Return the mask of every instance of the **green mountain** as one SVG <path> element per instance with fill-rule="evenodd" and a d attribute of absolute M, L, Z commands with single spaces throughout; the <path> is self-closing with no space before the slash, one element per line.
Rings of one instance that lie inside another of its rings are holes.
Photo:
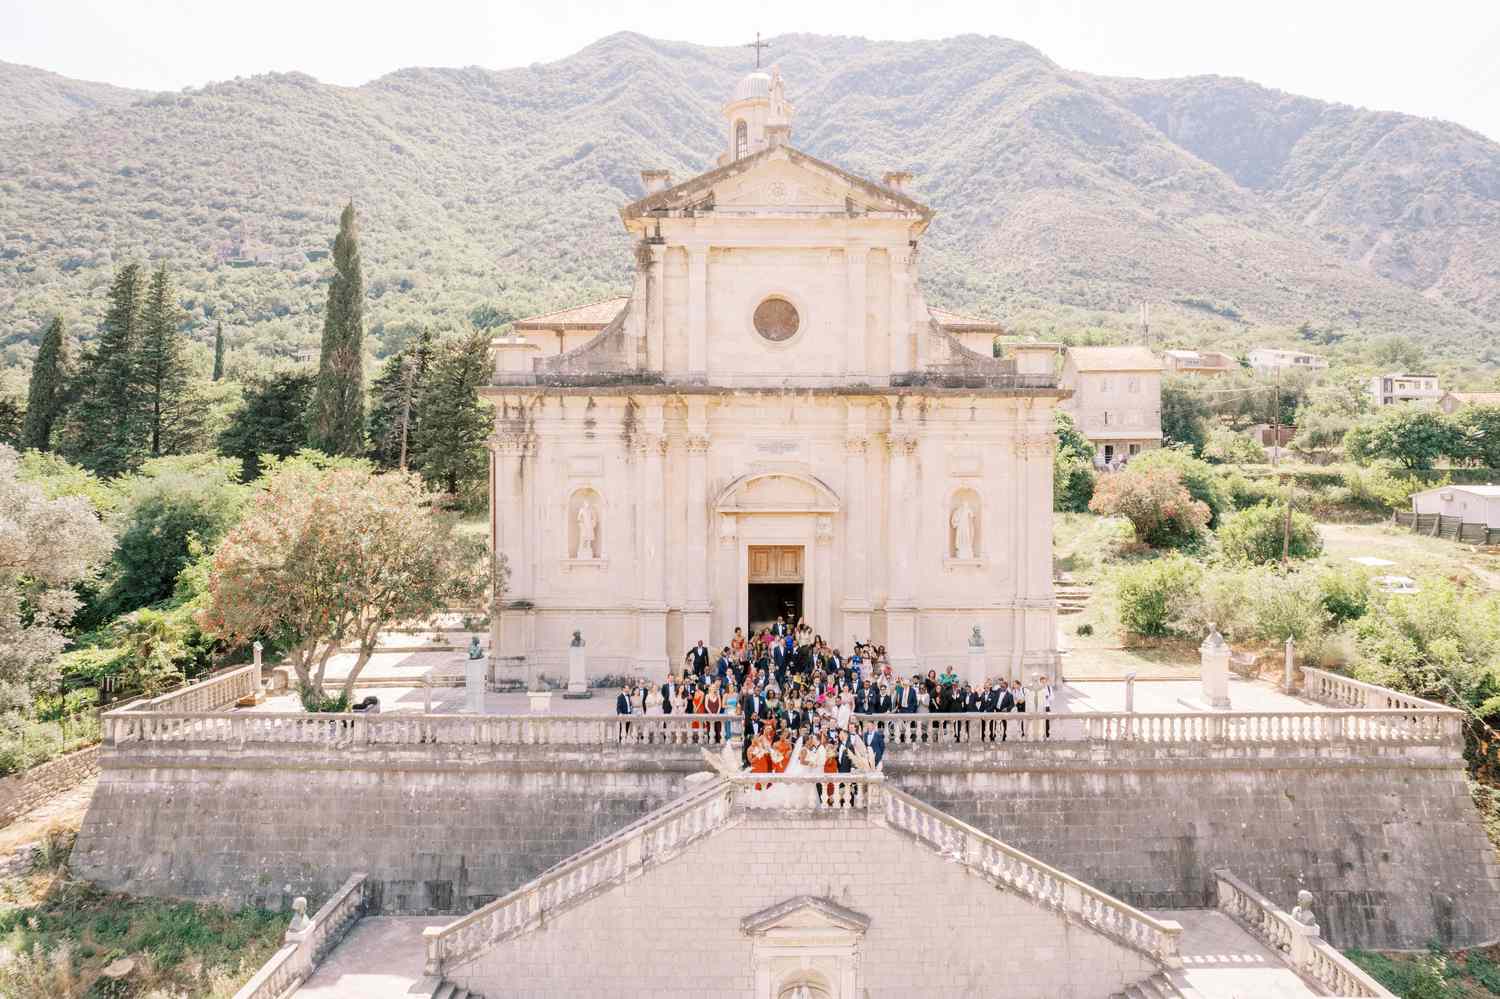
<path fill-rule="evenodd" d="M 36 68 L 0 62 L 0 92 L 6 96 L 0 103 L 0 132 L 19 126 L 62 121 L 76 114 L 96 109 L 127 106 L 147 96 L 144 92 L 117 87 L 109 84 L 74 80 Z"/>
<path fill-rule="evenodd" d="M 939 211 L 923 245 L 925 286 L 932 304 L 994 314 L 1018 330 L 1046 335 L 1126 328 L 1140 300 L 1152 303 L 1154 329 L 1184 343 L 1320 335 L 1356 344 L 1387 333 L 1410 334 L 1451 355 L 1500 363 L 1500 145 L 1452 124 L 1317 102 L 1226 79 L 1118 80 L 1068 71 L 1020 42 L 973 36 L 910 44 L 798 35 L 773 39 L 795 115 L 792 144 L 868 177 L 899 167 L 916 173 L 912 191 Z M 222 319 L 234 363 L 293 357 L 316 347 L 338 209 L 351 196 L 359 207 L 372 344 L 384 355 L 421 327 L 497 326 L 516 316 L 586 301 L 625 289 L 632 257 L 616 208 L 641 194 L 640 169 L 667 168 L 680 180 L 709 166 L 722 145 L 720 106 L 746 68 L 746 52 L 614 34 L 559 62 L 510 70 L 406 69 L 355 88 L 329 86 L 302 75 L 268 75 L 71 114 L 42 113 L 0 135 L 0 347 L 8 365 L 28 364 L 50 313 L 61 309 L 85 335 L 94 329 L 113 266 L 122 259 L 170 259 L 203 343 Z"/>

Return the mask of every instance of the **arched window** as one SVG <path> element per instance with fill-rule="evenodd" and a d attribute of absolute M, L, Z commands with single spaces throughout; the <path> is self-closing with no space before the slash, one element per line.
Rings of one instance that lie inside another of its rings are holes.
<path fill-rule="evenodd" d="M 735 138 L 734 157 L 736 160 L 743 157 L 747 143 L 747 123 L 743 120 L 736 122 L 735 133 Z"/>

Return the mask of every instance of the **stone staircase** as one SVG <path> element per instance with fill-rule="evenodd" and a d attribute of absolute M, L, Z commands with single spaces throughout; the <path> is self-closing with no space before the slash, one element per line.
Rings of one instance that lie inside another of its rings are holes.
<path fill-rule="evenodd" d="M 1054 579 L 1054 595 L 1057 602 L 1057 615 L 1062 616 L 1074 615 L 1083 612 L 1093 592 L 1090 587 L 1076 583 L 1069 577 L 1065 575 Z"/>
<path fill-rule="evenodd" d="M 430 999 L 485 999 L 481 994 L 470 991 L 445 980 L 440 980 L 430 994 Z M 421 995 L 428 995 L 424 991 Z"/>
<path fill-rule="evenodd" d="M 1122 992 L 1112 995 L 1109 999 L 1186 999 L 1185 995 L 1170 979 L 1166 973 L 1158 973 L 1147 980 L 1130 986 Z"/>

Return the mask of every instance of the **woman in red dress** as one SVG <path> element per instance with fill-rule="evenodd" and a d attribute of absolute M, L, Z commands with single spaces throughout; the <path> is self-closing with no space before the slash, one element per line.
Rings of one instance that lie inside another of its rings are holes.
<path fill-rule="evenodd" d="M 762 732 L 754 738 L 747 752 L 751 771 L 758 774 L 771 772 L 772 767 L 770 734 L 774 731 L 774 723 L 768 722 Z M 758 791 L 763 788 L 762 783 L 756 783 L 755 787 Z"/>
<path fill-rule="evenodd" d="M 695 690 L 691 700 L 691 714 L 696 715 L 705 713 L 705 692 L 700 688 Z M 702 725 L 697 721 L 693 721 L 689 727 L 696 732 Z M 693 741 L 698 741 L 696 734 Z"/>

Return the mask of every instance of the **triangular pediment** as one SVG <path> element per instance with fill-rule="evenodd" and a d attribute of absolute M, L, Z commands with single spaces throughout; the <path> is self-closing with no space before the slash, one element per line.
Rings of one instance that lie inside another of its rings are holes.
<path fill-rule="evenodd" d="M 621 218 L 629 219 L 682 210 L 711 210 L 718 207 L 761 208 L 770 211 L 814 207 L 824 209 L 837 208 L 857 215 L 872 212 L 906 214 L 925 223 L 934 215 L 930 208 L 895 190 L 856 175 L 790 147 L 778 146 L 755 153 L 622 207 Z"/>
<path fill-rule="evenodd" d="M 826 898 L 800 894 L 745 917 L 741 921 L 742 932 L 751 935 L 761 935 L 777 930 L 831 929 L 862 934 L 869 926 L 870 920 L 868 916 Z"/>

